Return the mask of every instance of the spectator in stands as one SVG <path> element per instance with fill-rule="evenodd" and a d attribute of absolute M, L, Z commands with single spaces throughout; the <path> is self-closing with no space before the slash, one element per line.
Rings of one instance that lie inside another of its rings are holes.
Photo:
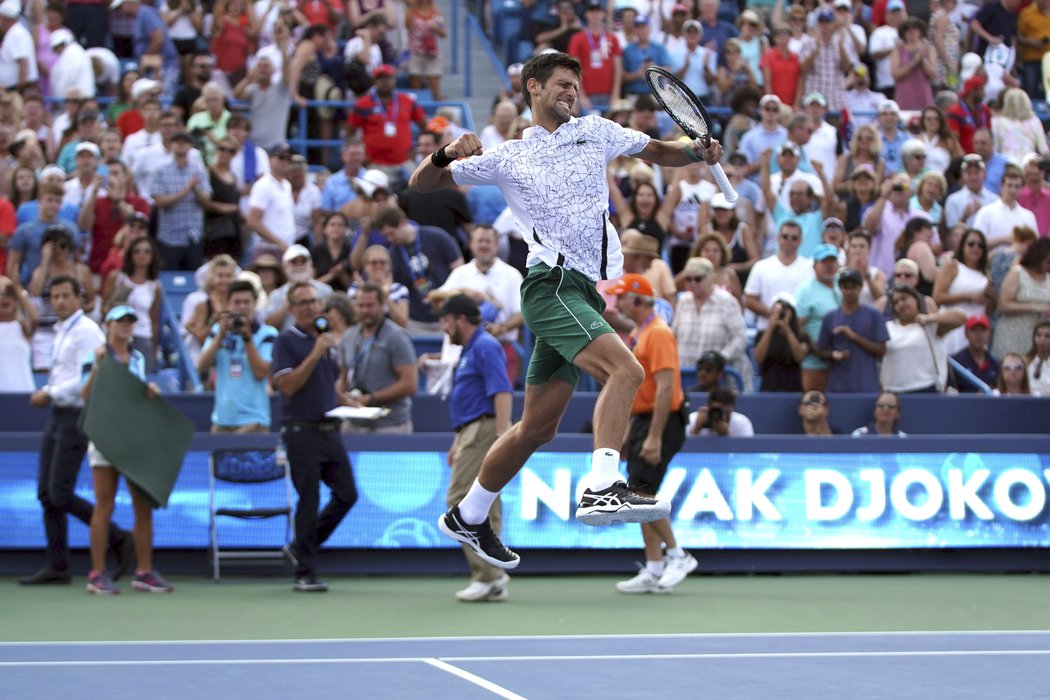
<path fill-rule="evenodd" d="M 205 207 L 204 234 L 204 255 L 207 260 L 219 254 L 227 254 L 237 259 L 241 257 L 242 239 L 242 217 L 239 204 L 240 198 L 235 175 L 231 168 L 232 159 L 240 147 L 233 137 L 228 136 L 220 141 L 216 149 L 216 156 L 208 171 L 212 195 Z"/>
<path fill-rule="evenodd" d="M 110 4 L 110 11 L 119 9 L 122 14 L 135 19 L 133 38 L 134 46 L 134 57 L 147 76 L 154 70 L 162 82 L 162 94 L 169 99 L 174 97 L 180 73 L 180 64 L 178 54 L 170 35 L 169 29 L 157 10 L 150 6 L 143 6 L 139 0 L 114 0 Z"/>
<path fill-rule="evenodd" d="M 344 46 L 344 57 L 348 72 L 353 71 L 358 77 L 350 82 L 350 88 L 357 97 L 364 95 L 372 85 L 372 75 L 384 62 L 384 55 L 381 47 L 388 44 L 386 37 L 386 32 L 397 24 L 390 13 L 389 7 L 379 8 L 366 19 L 360 22 L 355 22 L 352 17 L 357 9 L 353 7 L 354 3 L 347 3 L 351 14 L 351 26 L 357 28 L 354 34 Z"/>
<path fill-rule="evenodd" d="M 422 88 L 424 76 L 433 100 L 443 100 L 440 81 L 443 70 L 439 39 L 447 37 L 448 33 L 443 16 L 432 0 L 416 0 L 408 5 L 404 21 L 407 29 L 409 57 L 408 68 L 410 87 L 417 90 Z"/>
<path fill-rule="evenodd" d="M 755 434 L 752 422 L 747 416 L 735 410 L 736 393 L 726 388 L 714 388 L 709 391 L 707 404 L 689 415 L 687 432 L 691 436 L 751 437 Z"/>
<path fill-rule="evenodd" d="M 907 132 L 900 128 L 900 109 L 897 103 L 891 99 L 887 99 L 879 104 L 877 120 L 878 124 L 878 133 L 882 146 L 881 159 L 884 165 L 883 172 L 887 174 L 894 174 L 902 168 L 902 147 L 909 137 Z"/>
<path fill-rule="evenodd" d="M 829 365 L 828 391 L 832 393 L 865 393 L 878 391 L 879 386 L 878 361 L 884 355 L 889 337 L 881 314 L 873 308 L 860 303 L 860 295 L 864 279 L 858 269 L 846 268 L 839 273 L 838 285 L 841 296 L 841 306 L 825 315 L 821 323 L 818 340 L 818 353 Z"/>
<path fill-rule="evenodd" d="M 821 333 L 821 325 L 824 317 L 839 307 L 841 298 L 836 282 L 836 275 L 839 268 L 838 251 L 833 245 L 822 243 L 814 248 L 813 259 L 814 275 L 801 282 L 794 291 L 796 301 L 795 308 L 800 323 L 809 338 L 818 339 Z M 824 345 L 819 342 L 810 347 L 810 353 L 801 362 L 801 376 L 803 391 L 815 390 L 826 391 L 828 384 L 828 368 L 819 350 Z"/>
<path fill-rule="evenodd" d="M 624 95 L 650 94 L 645 78 L 645 69 L 651 66 L 657 66 L 667 69 L 672 67 L 671 57 L 663 43 L 651 39 L 650 17 L 640 15 L 634 19 L 635 39 L 623 48 L 622 62 L 623 66 L 623 86 L 622 91 Z M 697 95 L 702 99 L 707 96 Z"/>
<path fill-rule="evenodd" d="M 200 97 L 203 86 L 212 79 L 212 75 L 216 68 L 216 61 L 209 52 L 197 50 L 190 57 L 188 68 L 184 73 L 182 81 L 171 104 L 171 109 L 185 121 L 192 115 L 194 102 Z M 225 20 L 217 17 L 214 21 L 216 28 Z"/>
<path fill-rule="evenodd" d="M 1001 358 L 1008 352 L 1024 353 L 1028 348 L 1034 329 L 1040 320 L 1050 315 L 1050 238 L 1043 237 L 1033 242 L 1007 274 L 1003 282 L 999 299 L 999 318 L 993 339 L 993 354 Z"/>
<path fill-rule="evenodd" d="M 134 192 L 129 172 L 125 165 L 119 159 L 107 162 L 108 171 L 104 189 L 102 179 L 93 182 L 84 199 L 77 222 L 80 231 L 87 232 L 92 242 L 88 265 L 93 273 L 100 273 L 102 262 L 108 257 L 115 235 L 132 213 L 136 211 L 148 216 L 150 211 L 149 203 Z"/>
<path fill-rule="evenodd" d="M 100 267 L 99 276 L 102 281 L 102 300 L 108 299 L 108 290 L 112 290 L 112 282 L 111 275 L 115 272 L 120 270 L 127 253 L 134 241 L 141 237 L 148 235 L 149 218 L 139 212 L 134 212 L 125 222 L 123 227 L 118 231 L 114 238 L 114 244 L 111 248 L 109 254 Z"/>
<path fill-rule="evenodd" d="M 203 215 L 205 204 L 210 200 L 211 192 L 210 178 L 204 166 L 189 159 L 194 140 L 187 131 L 179 131 L 171 136 L 171 162 L 158 168 L 153 174 L 149 189 L 158 210 L 156 235 L 165 270 L 196 270 L 203 261 Z"/>
<path fill-rule="evenodd" d="M 490 149 L 505 141 L 514 138 L 511 129 L 518 115 L 517 107 L 510 100 L 497 103 L 493 108 L 489 124 L 483 128 L 479 135 L 481 139 L 483 148 Z"/>
<path fill-rule="evenodd" d="M 1028 352 L 1025 356 L 1028 377 L 1031 389 L 1034 394 L 1045 397 L 1050 397 L 1050 365 L 1046 364 L 1050 361 L 1050 322 L 1042 321 L 1036 325 L 1033 331 L 1032 344 Z"/>
<path fill-rule="evenodd" d="M 227 135 L 228 121 L 232 114 L 226 107 L 225 100 L 225 94 L 221 86 L 215 82 L 209 82 L 202 87 L 200 99 L 204 102 L 204 109 L 194 113 L 186 120 L 186 127 L 198 142 L 207 163 L 213 162 L 215 149 L 219 141 Z"/>
<path fill-rule="evenodd" d="M 21 3 L 17 0 L 5 0 L 0 5 L 0 71 L 0 86 L 21 92 L 36 85 L 39 79 L 39 73 L 33 39 L 25 24 L 20 21 L 21 13 Z"/>
<path fill-rule="evenodd" d="M 874 307 L 880 311 L 887 320 L 893 318 L 894 312 L 892 301 L 892 292 L 894 288 L 904 285 L 916 287 L 920 282 L 920 270 L 918 264 L 908 258 L 902 258 L 895 263 L 892 282 L 887 289 L 886 294 L 875 302 Z M 920 313 L 934 313 L 938 310 L 938 306 L 931 296 L 923 294 L 920 306 Z"/>
<path fill-rule="evenodd" d="M 18 219 L 18 214 L 24 204 L 32 201 L 35 208 L 38 186 L 36 171 L 31 166 L 19 165 L 12 170 L 10 179 L 6 188 L 7 195 L 4 199 L 12 210 L 11 233 L 1 232 L 8 237 L 13 232 L 13 225 L 24 222 Z M 6 245 L 0 257 L 6 258 Z M 5 219 L 2 223 L 4 228 L 8 228 L 8 223 Z M 4 213 L 2 218 L 6 219 L 8 214 Z M 25 220 L 31 220 L 34 216 L 30 216 Z"/>
<path fill-rule="evenodd" d="M 403 211 L 396 207 L 387 207 L 376 214 L 372 224 L 386 239 L 391 250 L 394 279 L 407 287 L 410 294 L 410 311 L 407 329 L 412 334 L 435 334 L 440 331 L 440 323 L 425 301 L 426 295 L 433 289 L 440 287 L 447 279 L 451 271 L 463 263 L 458 247 L 452 239 L 442 230 L 426 226 L 419 226 L 409 220 Z"/>
<path fill-rule="evenodd" d="M 992 131 L 996 151 L 1010 162 L 1023 168 L 1022 159 L 1029 154 L 1047 155 L 1050 151 L 1045 131 L 1038 117 L 1034 114 L 1031 101 L 1026 93 L 1018 88 L 1008 88 L 1002 95 L 1002 109 L 992 119 Z"/>
<path fill-rule="evenodd" d="M 354 232 L 355 241 L 351 253 L 351 264 L 356 269 L 360 268 L 360 257 L 369 245 L 384 243 L 384 239 L 373 228 L 372 221 L 376 213 L 384 207 L 398 205 L 399 201 L 391 193 L 390 178 L 382 170 L 370 169 L 363 172 L 362 176 L 353 180 L 353 188 L 356 194 L 355 198 L 343 205 L 339 210 L 347 219 Z"/>
<path fill-rule="evenodd" d="M 56 160 L 56 164 L 68 173 L 75 173 L 82 180 L 83 173 L 88 169 L 77 162 L 77 156 L 86 151 L 92 153 L 96 159 L 96 163 L 101 154 L 98 150 L 97 143 L 101 130 L 98 112 L 91 111 L 82 111 L 77 115 L 75 132 L 61 149 Z"/>
<path fill-rule="evenodd" d="M 192 312 L 183 327 L 182 336 L 191 359 L 195 363 L 214 323 L 223 312 L 227 311 L 229 287 L 235 279 L 238 270 L 236 262 L 231 256 L 219 255 L 210 261 L 204 269 L 204 277 L 201 286 L 205 298 L 194 304 Z M 191 300 L 188 296 L 187 303 Z"/>
<path fill-rule="evenodd" d="M 654 183 L 647 179 L 634 182 L 629 200 L 625 200 L 616 188 L 610 187 L 610 196 L 618 215 L 617 224 L 620 229 L 634 229 L 659 241 L 662 246 L 667 235 L 666 231 L 669 226 L 669 218 L 667 209 L 662 207 L 660 195 Z"/>
<path fill-rule="evenodd" d="M 973 152 L 981 156 L 986 166 L 985 187 L 996 194 L 1000 193 L 1001 182 L 1006 166 L 1010 164 L 1008 160 L 994 148 L 991 130 L 986 128 L 976 130 L 973 136 Z"/>
<path fill-rule="evenodd" d="M 339 344 L 339 355 L 342 372 L 340 379 L 342 404 L 358 407 L 381 407 L 389 409 L 391 413 L 373 420 L 351 420 L 344 423 L 344 433 L 411 433 L 413 429 L 411 412 L 412 398 L 418 388 L 418 375 L 415 352 L 411 338 L 405 330 L 385 317 L 384 311 L 385 295 L 378 285 L 367 283 L 359 287 L 354 297 L 354 307 L 358 323 L 348 331 Z"/>
<path fill-rule="evenodd" d="M 149 99 L 144 101 L 139 110 L 143 119 L 143 128 L 124 138 L 121 154 L 121 158 L 127 166 L 133 170 L 136 166 L 136 159 L 144 150 L 162 143 L 163 137 L 160 128 L 160 123 L 162 111 L 159 101 L 153 99 Z"/>
<path fill-rule="evenodd" d="M 927 32 L 927 24 L 919 18 L 909 17 L 898 26 L 898 31 L 901 41 L 890 55 L 891 71 L 895 86 L 895 97 L 900 106 L 906 110 L 920 110 L 933 103 L 932 81 L 937 78 L 937 62 L 936 51 L 932 44 L 925 39 Z"/>
<path fill-rule="evenodd" d="M 286 330 L 292 326 L 294 318 L 286 297 L 288 290 L 297 282 L 308 282 L 314 287 L 319 299 L 325 298 L 332 293 L 332 288 L 327 284 L 316 279 L 310 251 L 300 244 L 292 244 L 286 248 L 282 256 L 283 270 L 288 282 L 269 294 L 265 322 L 281 330 Z"/>
<path fill-rule="evenodd" d="M 982 314 L 970 316 L 965 323 L 965 335 L 968 345 L 950 356 L 962 366 L 990 387 L 998 386 L 999 362 L 990 352 L 989 343 L 991 325 L 987 316 Z M 972 393 L 979 392 L 978 388 L 965 381 L 957 381 L 957 388 L 960 393 Z"/>
<path fill-rule="evenodd" d="M 794 105 L 801 99 L 802 77 L 801 63 L 798 54 L 790 50 L 789 44 L 792 36 L 792 28 L 785 24 L 773 23 L 772 36 L 773 45 L 764 51 L 761 58 L 761 65 L 763 84 L 769 90 L 769 94 L 777 98 L 777 107 L 782 104 Z"/>
<path fill-rule="evenodd" d="M 740 300 L 741 285 L 746 283 L 750 270 L 760 257 L 761 250 L 752 227 L 738 216 L 737 208 L 727 200 L 722 193 L 718 191 L 707 203 L 706 211 L 710 213 L 710 223 L 701 226 L 701 230 L 692 254 L 707 257 L 715 263 L 714 259 L 703 253 L 700 241 L 710 242 L 709 233 L 716 233 L 729 251 L 728 259 L 719 261 L 716 265 L 718 272 L 725 271 L 720 277 L 728 278 L 732 293 Z M 701 220 L 706 212 L 701 208 Z M 709 250 L 709 254 L 715 251 Z"/>
<path fill-rule="evenodd" d="M 19 225 L 14 231 L 9 244 L 7 260 L 7 277 L 23 285 L 28 284 L 32 271 L 39 266 L 41 259 L 41 249 L 45 232 L 53 225 L 62 227 L 73 234 L 76 250 L 81 250 L 81 240 L 77 226 L 74 222 L 58 216 L 63 193 L 58 186 L 44 184 L 39 189 L 38 214 L 36 219 Z"/>
<path fill-rule="evenodd" d="M 570 38 L 567 52 L 578 60 L 582 68 L 582 73 L 579 98 L 581 109 L 588 110 L 596 107 L 610 105 L 622 96 L 623 72 L 622 47 L 614 34 L 605 29 L 606 7 L 600 0 L 587 0 L 584 7 L 585 28 Z"/>
<path fill-rule="evenodd" d="M 761 331 L 767 327 L 770 310 L 775 296 L 781 292 L 793 293 L 798 284 L 813 274 L 812 260 L 798 254 L 801 237 L 801 227 L 795 221 L 786 221 L 780 225 L 777 240 L 778 247 L 775 255 L 761 259 L 753 265 L 744 289 L 745 307 L 757 315 L 757 328 Z"/>
<path fill-rule="evenodd" d="M 269 173 L 269 160 L 266 150 L 255 143 L 251 136 L 253 122 L 242 113 L 234 113 L 227 123 L 228 136 L 236 141 L 237 150 L 230 162 L 230 166 L 240 195 L 241 213 L 247 216 L 249 197 L 252 187 L 259 178 Z"/>
<path fill-rule="evenodd" d="M 863 185 L 858 185 L 853 181 L 863 174 L 872 181 L 872 199 L 877 194 L 877 188 L 883 177 L 883 163 L 881 159 L 881 141 L 878 130 L 872 125 L 857 126 L 850 141 L 848 150 L 838 157 L 833 184 L 836 193 L 847 198 L 846 202 L 847 214 L 844 219 L 849 227 L 848 219 L 854 216 L 852 210 L 862 208 L 867 211 L 871 202 L 868 198 L 868 188 Z M 857 214 L 858 221 L 864 214 Z M 854 199 L 858 200 L 857 204 L 852 203 Z"/>
<path fill-rule="evenodd" d="M 266 149 L 284 141 L 287 132 L 290 109 L 293 97 L 289 87 L 291 78 L 291 59 L 282 60 L 279 66 L 275 66 L 274 60 L 269 54 L 259 53 L 245 78 L 236 85 L 233 92 L 235 98 L 249 102 L 248 115 L 251 121 L 253 142 L 259 147 Z M 277 49 L 283 52 L 288 41 L 286 31 L 277 35 Z M 295 102 L 301 107 L 305 107 L 305 99 L 299 97 Z M 321 134 L 319 138 L 327 138 L 327 135 Z"/>
<path fill-rule="evenodd" d="M 255 318 L 256 290 L 248 280 L 236 280 L 229 285 L 227 310 L 218 314 L 197 363 L 197 370 L 203 378 L 214 369 L 215 404 L 211 417 L 211 433 L 265 433 L 270 431 L 270 404 L 267 386 L 277 330 L 271 326 L 259 324 Z"/>
<path fill-rule="evenodd" d="M 360 138 L 352 137 L 345 140 L 341 153 L 343 169 L 333 174 L 326 179 L 322 192 L 322 209 L 327 213 L 340 210 L 347 203 L 356 197 L 356 193 L 353 188 L 353 181 L 358 178 L 364 173 L 365 147 Z"/>
<path fill-rule="evenodd" d="M 1034 393 L 1031 389 L 1027 364 L 1023 355 L 1015 352 L 1006 352 L 1002 359 L 1001 370 L 996 388 L 993 393 L 998 396 L 1030 395 Z"/>
<path fill-rule="evenodd" d="M 705 258 L 691 258 L 686 263 L 683 274 L 687 290 L 678 296 L 672 326 L 678 346 L 680 366 L 692 366 L 703 353 L 712 350 L 719 352 L 743 377 L 745 389 L 750 386 L 752 374 L 750 361 L 747 355 L 747 343 L 746 330 L 739 303 L 732 295 L 715 286 L 713 278 L 713 265 Z"/>
<path fill-rule="evenodd" d="M 849 235 L 846 250 L 846 266 L 859 271 L 864 279 L 859 299 L 860 303 L 874 307 L 879 300 L 885 298 L 887 283 L 885 273 L 869 263 L 870 257 L 871 237 L 864 229 L 855 229 Z"/>
<path fill-rule="evenodd" d="M 798 143 L 790 139 L 792 132 L 799 131 L 802 138 L 808 138 L 810 119 L 807 115 L 799 113 L 794 116 L 789 124 L 789 140 L 783 142 L 774 152 L 775 162 L 771 162 L 771 190 L 777 194 L 777 198 L 784 207 L 790 208 L 791 204 L 789 183 L 798 180 L 806 183 L 817 197 L 824 196 L 824 184 L 820 177 L 816 175 L 812 165 L 804 162 L 805 156 Z"/>
<path fill-rule="evenodd" d="M 273 385 L 281 397 L 282 435 L 288 453 L 293 482 L 299 497 L 295 518 L 296 540 L 287 548 L 296 563 L 296 580 L 294 590 L 304 592 L 324 592 L 329 587 L 316 576 L 316 558 L 319 547 L 334 531 L 358 498 L 346 450 L 339 436 L 338 423 L 326 418 L 325 413 L 340 404 L 335 387 L 340 374 L 334 351 L 338 341 L 332 333 L 319 331 L 315 323 L 321 314 L 320 297 L 308 282 L 298 282 L 288 290 L 288 301 L 294 315 L 294 326 L 280 333 L 275 341 L 272 361 Z M 331 488 L 331 500 L 319 515 L 319 485 L 322 481 Z"/>
<path fill-rule="evenodd" d="M 820 242 L 824 218 L 833 215 L 835 199 L 829 184 L 825 182 L 822 172 L 818 172 L 822 191 L 818 193 L 808 180 L 798 176 L 785 182 L 789 202 L 786 206 L 772 187 L 770 171 L 771 153 L 767 151 L 761 155 L 761 172 L 760 181 L 767 207 L 772 214 L 775 229 L 779 230 L 784 224 L 791 223 L 797 225 L 802 233 L 797 253 L 803 256 L 811 255 Z M 793 157 L 798 157 L 799 149 L 793 142 L 787 141 L 781 147 L 781 151 L 790 151 Z"/>
<path fill-rule="evenodd" d="M 766 328 L 757 335 L 754 351 L 755 360 L 760 370 L 761 379 L 760 392 L 798 392 L 802 390 L 801 375 L 801 362 L 810 350 L 811 342 L 800 324 L 795 310 L 797 302 L 790 292 L 778 292 L 770 305 Z"/>
<path fill-rule="evenodd" d="M 974 138 L 977 131 L 990 128 L 992 124 L 992 113 L 984 103 L 986 78 L 978 73 L 965 81 L 959 93 L 960 101 L 948 109 L 946 113 L 949 127 L 955 134 L 964 152 L 968 153 L 975 152 Z"/>
<path fill-rule="evenodd" d="M 774 94 L 767 94 L 760 99 L 759 106 L 761 113 L 761 123 L 759 127 L 752 129 L 746 133 L 740 142 L 739 149 L 747 157 L 746 174 L 750 176 L 759 174 L 761 166 L 763 152 L 777 150 L 788 138 L 787 131 L 778 121 L 781 107 L 781 100 Z"/>
<path fill-rule="evenodd" d="M 361 137 L 369 160 L 373 167 L 384 170 L 392 179 L 406 180 L 405 169 L 412 166 L 410 157 L 413 143 L 412 125 L 423 131 L 426 127 L 426 115 L 413 94 L 396 90 L 396 69 L 392 66 L 385 64 L 375 69 L 373 76 L 376 82 L 374 89 L 357 100 L 347 122 L 350 130 Z"/>
<path fill-rule="evenodd" d="M 257 253 L 247 269 L 257 275 L 268 302 L 271 295 L 287 281 L 281 262 L 276 256 L 268 252 Z"/>
<path fill-rule="evenodd" d="M 1036 219 L 1039 231 L 1050 232 L 1050 184 L 1047 183 L 1044 168 L 1049 161 L 1045 160 L 1035 153 L 1029 153 L 1022 158 L 1021 165 L 1023 172 L 1025 185 L 1018 196 L 1018 204 L 1022 207 L 1033 212 Z"/>
<path fill-rule="evenodd" d="M 620 237 L 621 247 L 624 257 L 624 270 L 642 275 L 652 284 L 657 300 L 655 307 L 668 323 L 672 316 L 673 305 L 678 291 L 675 281 L 666 262 L 661 259 L 659 242 L 654 238 L 645 235 L 634 229 L 627 229 Z"/>
<path fill-rule="evenodd" d="M 123 259 L 121 268 L 113 272 L 105 280 L 101 290 L 103 314 L 120 305 L 130 306 L 135 312 L 136 320 L 130 344 L 144 356 L 147 374 L 155 371 L 160 334 L 161 311 L 163 300 L 163 290 L 158 280 L 161 262 L 156 243 L 147 236 L 141 235 L 130 244 Z M 131 214 L 128 218 L 137 222 L 143 214 Z"/>
<path fill-rule="evenodd" d="M 956 310 L 939 311 L 935 313 L 920 313 L 921 295 L 913 286 L 903 285 L 894 288 L 892 295 L 893 307 L 896 317 L 886 325 L 889 336 L 880 372 L 881 385 L 886 390 L 902 393 L 942 393 L 947 385 L 948 373 L 947 355 L 943 338 L 949 331 L 965 323 L 966 317 L 963 312 Z"/>
<path fill-rule="evenodd" d="M 801 127 L 812 127 L 812 131 L 808 139 L 802 147 L 805 162 L 811 163 L 821 162 L 823 172 L 832 177 L 836 175 L 837 159 L 837 154 L 840 149 L 840 140 L 838 128 L 827 121 L 828 109 L 827 97 L 818 92 L 807 94 L 803 101 L 803 105 L 810 119 L 808 124 L 802 123 Z"/>
<path fill-rule="evenodd" d="M 987 243 L 982 233 L 975 229 L 968 229 L 960 236 L 958 246 L 952 258 L 944 262 L 938 269 L 932 295 L 942 309 L 960 309 L 969 317 L 977 315 L 994 313 L 998 299 L 998 293 L 988 274 L 988 256 Z M 945 343 L 949 354 L 954 354 L 966 347 L 967 342 L 964 329 L 958 328 L 945 337 Z"/>
<path fill-rule="evenodd" d="M 377 245 L 371 245 L 364 251 L 363 264 L 361 269 L 363 282 L 354 282 L 347 293 L 351 299 L 363 283 L 372 283 L 382 288 L 386 301 L 385 310 L 388 317 L 401 327 L 407 326 L 409 315 L 409 293 L 407 287 L 393 280 L 391 257 L 390 252 L 385 246 Z"/>
<path fill-rule="evenodd" d="M 321 189 L 309 179 L 306 157 L 299 154 L 292 154 L 287 173 L 288 180 L 291 185 L 291 191 L 294 204 L 293 213 L 295 224 L 295 241 L 309 247 L 314 240 L 319 240 L 323 215 L 320 207 L 321 203 Z"/>
<path fill-rule="evenodd" d="M 95 96 L 94 75 L 90 59 L 83 48 L 68 29 L 60 28 L 51 33 L 50 48 L 57 55 L 57 59 L 50 69 L 48 78 L 51 94 L 63 95 L 71 88 L 77 88 L 84 96 Z"/>
<path fill-rule="evenodd" d="M 322 224 L 320 240 L 311 250 L 316 279 L 329 285 L 336 291 L 344 292 L 350 288 L 355 272 L 350 262 L 350 242 L 348 236 L 349 224 L 347 218 L 339 211 L 326 216 Z"/>
<path fill-rule="evenodd" d="M 93 477 L 95 501 L 90 522 L 90 547 L 91 567 L 87 579 L 87 590 L 93 594 L 108 595 L 120 593 L 107 571 L 106 560 L 108 544 L 114 536 L 111 520 L 115 504 L 115 496 L 120 476 L 111 461 L 92 443 L 88 443 L 88 455 Z M 82 395 L 86 400 L 96 383 L 98 366 L 107 356 L 127 367 L 129 372 L 143 383 L 143 390 L 151 399 L 160 396 L 160 388 L 152 382 L 146 382 L 145 359 L 131 344 L 132 331 L 137 318 L 132 307 L 122 305 L 114 308 L 105 317 L 105 342 L 86 354 L 83 359 Z M 136 566 L 132 589 L 154 593 L 169 593 L 175 589 L 152 567 L 153 545 L 153 504 L 136 485 L 129 484 L 135 519 L 133 535 Z M 123 537 L 127 534 L 118 529 Z"/>
<path fill-rule="evenodd" d="M 36 388 L 32 373 L 32 348 L 31 343 L 37 323 L 37 311 L 28 293 L 21 289 L 10 279 L 0 276 L 0 354 L 5 360 L 0 366 L 0 393 L 32 393 Z"/>
<path fill-rule="evenodd" d="M 803 435 L 814 436 L 823 436 L 840 434 L 842 432 L 836 427 L 832 427 L 829 423 L 830 408 L 828 398 L 824 392 L 816 390 L 803 392 L 799 402 L 798 411 L 801 421 L 801 431 Z"/>
<path fill-rule="evenodd" d="M 243 78 L 248 58 L 250 56 L 261 28 L 261 20 L 245 0 L 219 0 L 213 7 L 213 17 L 211 33 L 211 51 L 215 60 L 215 72 L 209 71 L 209 75 L 203 80 L 195 78 L 197 94 L 189 93 L 195 99 L 186 101 L 182 118 L 188 118 L 194 101 L 199 95 L 199 88 L 206 81 L 223 76 L 228 84 L 235 85 Z"/>
<path fill-rule="evenodd" d="M 537 50 L 552 48 L 559 52 L 568 53 L 571 37 L 584 28 L 573 0 L 559 0 L 556 4 L 556 24 L 547 29 L 536 34 L 534 38 L 534 43 Z M 516 65 L 517 74 L 520 78 L 521 64 L 513 64 L 507 68 L 508 79 L 511 74 L 511 68 Z M 503 97 L 510 97 L 509 93 Z"/>
<path fill-rule="evenodd" d="M 141 75 L 138 70 L 133 68 L 122 73 L 117 86 L 117 92 L 113 100 L 107 108 L 105 113 L 106 123 L 116 125 L 121 114 L 134 106 L 134 99 L 132 95 L 133 84 L 140 79 Z"/>
<path fill-rule="evenodd" d="M 858 63 L 852 67 L 845 97 L 845 104 L 849 118 L 855 128 L 863 126 L 870 126 L 875 123 L 879 105 L 887 98 L 885 94 L 870 89 L 871 82 L 869 69 L 864 63 Z M 878 152 L 881 153 L 881 143 Z"/>
<path fill-rule="evenodd" d="M 862 227 L 872 232 L 872 240 L 871 263 L 888 275 L 892 273 L 895 256 L 895 245 L 911 216 L 909 202 L 911 191 L 910 179 L 903 173 L 898 173 L 883 180 L 880 189 L 880 195 L 863 218 Z"/>
<path fill-rule="evenodd" d="M 707 393 L 725 383 L 725 358 L 719 353 L 715 351 L 707 351 L 696 362 L 696 384 L 689 388 L 689 392 L 698 392 Z"/>
<path fill-rule="evenodd" d="M 801 69 L 803 76 L 803 94 L 819 93 L 825 96 L 831 109 L 838 110 L 844 106 L 845 92 L 846 87 L 844 75 L 853 63 L 853 41 L 848 28 L 837 21 L 833 9 L 826 6 L 816 11 L 817 26 L 814 35 L 814 43 L 800 53 Z"/>
<path fill-rule="evenodd" d="M 1018 226 L 1026 226 L 1036 229 L 1038 224 L 1033 213 L 1019 204 L 1018 200 L 1024 181 L 1023 173 L 1017 166 L 1007 165 L 1003 171 L 998 199 L 982 207 L 975 216 L 973 227 L 985 235 L 990 250 L 1011 243 L 1013 229 Z"/>
<path fill-rule="evenodd" d="M 986 167 L 983 159 L 979 154 L 971 153 L 963 157 L 961 165 L 962 179 L 962 187 L 947 197 L 944 207 L 946 229 L 953 238 L 960 233 L 957 228 L 968 228 L 972 226 L 977 212 L 984 206 L 996 201 L 997 195 L 984 186 Z"/>
<path fill-rule="evenodd" d="M 853 437 L 874 436 L 885 436 L 906 437 L 907 433 L 900 429 L 899 425 L 901 414 L 900 398 L 892 392 L 885 391 L 878 394 L 873 409 L 873 418 L 871 422 L 854 430 L 851 434 Z"/>
<path fill-rule="evenodd" d="M 915 288 L 923 295 L 931 295 L 933 291 L 933 284 L 938 270 L 936 255 L 933 246 L 934 230 L 930 222 L 923 218 L 915 217 L 909 220 L 895 245 L 895 254 L 898 259 L 907 259 L 916 262 L 919 268 L 919 279 Z"/>
<path fill-rule="evenodd" d="M 152 201 L 151 187 L 154 174 L 162 167 L 173 162 L 172 136 L 181 130 L 181 120 L 171 111 L 162 113 L 159 119 L 160 142 L 144 148 L 138 152 L 131 167 L 139 194 Z M 195 148 L 191 148 L 188 155 L 189 161 L 204 170 L 205 168 L 200 152 Z"/>
<path fill-rule="evenodd" d="M 356 323 L 352 302 L 344 292 L 334 292 L 323 300 L 323 313 L 329 324 L 329 331 L 341 340 L 348 330 Z"/>
<path fill-rule="evenodd" d="M 292 187 L 286 176 L 291 164 L 292 151 L 287 143 L 281 142 L 270 147 L 268 151 L 269 159 L 269 173 L 261 176 L 251 188 L 247 225 L 256 235 L 253 240 L 253 247 L 261 244 L 275 247 L 281 253 L 295 242 L 296 231 L 294 215 L 295 203 L 292 196 Z"/>

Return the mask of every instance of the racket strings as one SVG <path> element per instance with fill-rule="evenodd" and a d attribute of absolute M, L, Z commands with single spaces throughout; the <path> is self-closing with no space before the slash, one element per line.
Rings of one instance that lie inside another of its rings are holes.
<path fill-rule="evenodd" d="M 709 128 L 706 122 L 689 97 L 679 90 L 676 85 L 665 79 L 657 81 L 656 86 L 659 96 L 673 117 L 685 122 L 697 133 L 697 137 L 703 139 L 709 135 Z"/>

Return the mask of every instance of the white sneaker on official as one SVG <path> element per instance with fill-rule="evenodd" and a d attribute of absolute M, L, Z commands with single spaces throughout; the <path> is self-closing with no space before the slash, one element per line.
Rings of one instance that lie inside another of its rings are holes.
<path fill-rule="evenodd" d="M 669 593 L 671 589 L 660 586 L 660 577 L 648 569 L 643 568 L 636 576 L 628 580 L 616 583 L 616 587 L 619 592 L 627 594 L 643 594 L 647 593 L 662 594 Z"/>
<path fill-rule="evenodd" d="M 680 557 L 673 557 L 669 556 L 665 558 L 665 570 L 663 574 L 659 579 L 659 585 L 664 588 L 670 589 L 682 582 L 687 576 L 697 568 L 699 562 L 691 555 L 687 553 Z"/>
<path fill-rule="evenodd" d="M 491 582 L 474 581 L 466 588 L 455 593 L 457 599 L 464 602 L 474 602 L 489 601 L 496 602 L 506 600 L 507 596 L 507 586 L 510 580 L 508 575 L 504 574 Z"/>

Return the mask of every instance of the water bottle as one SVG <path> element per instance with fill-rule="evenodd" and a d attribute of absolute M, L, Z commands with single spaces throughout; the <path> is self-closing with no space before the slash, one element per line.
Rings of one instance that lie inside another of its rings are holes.
<path fill-rule="evenodd" d="M 275 449 L 275 458 L 277 465 L 283 468 L 288 465 L 288 458 L 285 444 L 282 439 L 279 439 Z"/>

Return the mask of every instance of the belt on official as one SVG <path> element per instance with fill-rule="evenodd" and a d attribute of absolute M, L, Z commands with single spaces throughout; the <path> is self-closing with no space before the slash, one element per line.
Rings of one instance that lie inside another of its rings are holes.
<path fill-rule="evenodd" d="M 454 432 L 458 433 L 473 424 L 486 419 L 495 419 L 495 414 L 490 413 L 486 413 L 474 419 L 453 428 Z"/>
<path fill-rule="evenodd" d="M 321 432 L 338 432 L 340 428 L 340 421 L 321 421 L 317 422 L 297 421 L 290 421 L 282 423 L 284 427 L 293 428 L 304 428 L 314 430 Z"/>

